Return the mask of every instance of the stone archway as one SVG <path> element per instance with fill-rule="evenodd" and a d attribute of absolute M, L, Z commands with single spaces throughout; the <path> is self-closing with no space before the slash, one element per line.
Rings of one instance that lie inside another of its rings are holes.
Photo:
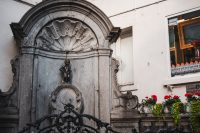
<path fill-rule="evenodd" d="M 110 72 L 111 56 L 112 52 L 109 46 L 112 43 L 118 38 L 120 29 L 114 27 L 106 15 L 96 7 L 90 3 L 84 0 L 47 0 L 40 3 L 28 11 L 22 18 L 19 23 L 12 23 L 11 26 L 14 36 L 20 49 L 19 62 L 19 78 L 18 85 L 19 129 L 25 126 L 26 123 L 33 122 L 37 119 L 48 113 L 48 105 L 51 93 L 62 83 L 61 74 L 59 70 L 63 64 L 66 57 L 71 61 L 71 68 L 73 76 L 72 80 L 72 84 L 77 87 L 80 92 L 81 93 L 85 103 L 85 113 L 90 114 L 104 121 L 109 122 L 110 120 L 110 102 L 111 76 Z"/>

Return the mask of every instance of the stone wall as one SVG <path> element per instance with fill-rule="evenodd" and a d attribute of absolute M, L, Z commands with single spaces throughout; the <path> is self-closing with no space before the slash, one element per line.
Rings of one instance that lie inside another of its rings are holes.
<path fill-rule="evenodd" d="M 189 114 L 182 114 L 181 119 L 180 125 L 176 128 L 175 123 L 174 125 L 174 120 L 170 114 L 166 114 L 161 117 L 157 117 L 151 114 L 147 114 L 141 113 L 143 114 L 138 114 L 132 115 L 128 117 L 124 118 L 123 117 L 119 118 L 111 118 L 111 123 L 114 128 L 118 131 L 120 131 L 124 133 L 130 133 L 134 131 L 135 128 L 137 132 L 141 133 L 145 133 L 149 132 L 153 133 L 160 132 L 164 132 L 164 131 L 168 133 L 172 132 L 181 133 L 193 133 L 189 119 Z"/>

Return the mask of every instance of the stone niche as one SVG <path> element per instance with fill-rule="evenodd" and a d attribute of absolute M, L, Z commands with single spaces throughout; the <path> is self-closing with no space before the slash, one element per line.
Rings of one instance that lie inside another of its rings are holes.
<path fill-rule="evenodd" d="M 40 3 L 28 11 L 22 18 L 19 23 L 12 23 L 11 27 L 18 46 L 20 50 L 20 52 L 17 58 L 19 63 L 17 68 L 18 76 L 16 91 L 18 95 L 17 99 L 18 101 L 17 107 L 19 110 L 19 119 L 18 128 L 21 129 L 28 123 L 32 122 L 41 117 L 52 112 L 56 112 L 56 109 L 62 109 L 62 104 L 67 104 L 68 101 L 76 105 L 78 110 L 96 117 L 103 121 L 110 122 L 110 103 L 111 81 L 111 66 L 110 68 L 112 51 L 109 47 L 111 43 L 115 42 L 119 35 L 120 28 L 115 28 L 104 13 L 92 4 L 84 0 L 48 0 Z M 63 79 L 63 71 L 60 70 L 65 64 L 66 59 L 70 60 L 70 75 L 71 81 L 66 83 Z"/>

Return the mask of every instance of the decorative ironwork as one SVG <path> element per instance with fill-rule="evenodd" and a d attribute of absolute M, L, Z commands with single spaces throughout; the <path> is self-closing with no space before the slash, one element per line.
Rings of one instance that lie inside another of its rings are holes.
<path fill-rule="evenodd" d="M 36 121 L 35 123 L 27 124 L 27 127 L 26 127 L 21 131 L 18 133 L 98 133 L 102 132 L 109 133 L 120 133 L 115 131 L 114 131 L 108 123 L 103 122 L 100 120 L 90 115 L 85 114 L 81 114 L 77 112 L 74 110 L 74 106 L 72 104 L 68 104 L 66 105 L 65 106 L 65 110 L 58 114 L 56 114 L 48 115 Z"/>
<path fill-rule="evenodd" d="M 70 84 L 63 84 L 59 86 L 52 92 L 50 99 L 50 112 L 53 114 L 57 114 L 64 110 L 65 105 L 68 103 L 72 104 L 74 106 L 74 110 L 78 112 L 79 113 L 83 113 L 84 109 L 84 101 L 82 95 L 82 94 L 78 88 Z"/>

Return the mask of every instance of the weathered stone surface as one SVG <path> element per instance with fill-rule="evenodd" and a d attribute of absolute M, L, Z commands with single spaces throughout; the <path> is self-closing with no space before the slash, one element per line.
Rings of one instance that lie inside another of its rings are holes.
<path fill-rule="evenodd" d="M 135 130 L 138 132 L 140 131 L 139 128 L 140 124 L 139 126 L 140 122 L 140 116 L 135 116 L 137 115 L 133 116 L 130 118 L 111 118 L 111 123 L 114 129 L 119 132 L 126 133 L 132 133 L 134 129 Z"/>
<path fill-rule="evenodd" d="M 19 118 L 18 113 L 18 111 L 16 107 L 3 107 L 5 108 L 1 108 L 0 111 L 0 132 L 3 133 L 16 133 L 17 131 Z"/>

